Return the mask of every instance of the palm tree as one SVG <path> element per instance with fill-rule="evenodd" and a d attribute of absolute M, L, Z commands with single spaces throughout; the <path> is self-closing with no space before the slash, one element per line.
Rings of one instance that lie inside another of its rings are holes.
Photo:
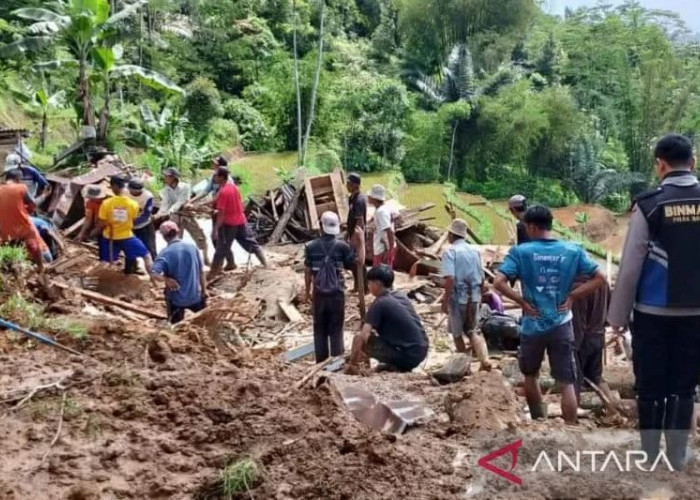
<path fill-rule="evenodd" d="M 66 47 L 74 59 L 66 61 L 51 61 L 40 65 L 44 70 L 62 66 L 75 66 L 79 69 L 78 92 L 82 108 L 82 124 L 86 127 L 95 127 L 95 118 L 90 87 L 90 75 L 94 67 L 113 77 L 120 76 L 136 75 L 147 81 L 154 81 L 157 86 L 168 88 L 177 88 L 163 77 L 137 66 L 115 66 L 114 48 L 109 48 L 106 42 L 109 31 L 119 23 L 133 15 L 150 0 L 136 0 L 118 12 L 110 16 L 110 3 L 106 0 L 60 0 L 49 4 L 52 8 L 23 8 L 12 12 L 15 16 L 34 22 L 27 29 L 28 34 L 15 42 L 0 48 L 0 58 L 41 48 L 53 42 Z M 106 107 L 106 118 L 109 119 L 109 79 L 108 77 L 105 92 Z M 101 134 L 106 132 L 106 125 L 101 124 Z"/>
<path fill-rule="evenodd" d="M 492 77 L 477 87 L 474 75 L 474 66 L 471 52 L 466 43 L 456 43 L 451 48 L 437 77 L 430 76 L 418 71 L 414 71 L 408 74 L 408 80 L 430 101 L 439 106 L 456 103 L 469 105 L 457 107 L 453 114 L 450 153 L 450 159 L 448 169 L 448 182 L 451 178 L 457 135 L 460 125 L 469 125 L 478 115 L 478 99 L 483 95 L 493 95 L 502 87 L 512 83 L 522 76 L 520 71 L 512 65 L 504 66 Z"/>

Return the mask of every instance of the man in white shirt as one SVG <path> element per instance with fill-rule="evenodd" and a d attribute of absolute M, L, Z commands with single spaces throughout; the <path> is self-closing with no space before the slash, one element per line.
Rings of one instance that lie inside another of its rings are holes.
<path fill-rule="evenodd" d="M 164 173 L 166 187 L 161 192 L 162 203 L 158 212 L 154 217 L 154 221 L 167 217 L 178 225 L 181 231 L 181 235 L 187 230 L 198 247 L 203 253 L 203 259 L 206 266 L 210 266 L 210 260 L 207 251 L 207 241 L 206 236 L 194 217 L 183 213 L 184 206 L 190 201 L 191 193 L 191 188 L 189 184 L 180 181 L 180 175 L 177 169 L 173 168 L 167 168 Z"/>
<path fill-rule="evenodd" d="M 384 264 L 393 269 L 396 248 L 395 229 L 392 210 L 386 203 L 386 192 L 384 187 L 380 185 L 376 185 L 371 188 L 368 198 L 370 202 L 375 208 L 374 220 L 375 226 L 373 245 L 373 266 L 376 267 Z"/>

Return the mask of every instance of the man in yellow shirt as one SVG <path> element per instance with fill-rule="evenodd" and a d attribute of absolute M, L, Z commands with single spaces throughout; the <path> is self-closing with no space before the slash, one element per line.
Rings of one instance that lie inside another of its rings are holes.
<path fill-rule="evenodd" d="M 139 212 L 139 204 L 125 194 L 127 179 L 117 176 L 110 178 L 110 186 L 115 196 L 104 201 L 100 207 L 98 217 L 98 222 L 95 232 L 101 232 L 99 240 L 99 253 L 101 261 L 111 263 L 117 260 L 123 251 L 126 261 L 134 261 L 138 258 L 143 258 L 149 273 L 152 263 L 152 259 L 146 246 L 133 234 L 133 222 Z"/>

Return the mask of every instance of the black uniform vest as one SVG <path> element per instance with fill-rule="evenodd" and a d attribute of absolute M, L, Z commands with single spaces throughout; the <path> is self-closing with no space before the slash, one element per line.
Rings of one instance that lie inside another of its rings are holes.
<path fill-rule="evenodd" d="M 654 190 L 642 194 L 637 197 L 637 205 L 646 219 L 649 227 L 650 245 L 648 258 L 667 264 L 666 283 L 666 308 L 700 308 L 700 184 L 681 186 L 666 184 Z M 689 175 L 687 172 L 672 172 L 671 176 Z M 663 280 L 659 280 L 658 286 L 664 286 Z"/>

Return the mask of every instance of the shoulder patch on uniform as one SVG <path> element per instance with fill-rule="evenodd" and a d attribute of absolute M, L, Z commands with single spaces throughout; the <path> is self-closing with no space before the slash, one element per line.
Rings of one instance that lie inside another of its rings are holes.
<path fill-rule="evenodd" d="M 634 204 L 636 204 L 640 201 L 649 198 L 662 192 L 664 190 L 663 189 L 660 185 L 659 187 L 643 192 L 639 194 L 634 197 Z"/>

